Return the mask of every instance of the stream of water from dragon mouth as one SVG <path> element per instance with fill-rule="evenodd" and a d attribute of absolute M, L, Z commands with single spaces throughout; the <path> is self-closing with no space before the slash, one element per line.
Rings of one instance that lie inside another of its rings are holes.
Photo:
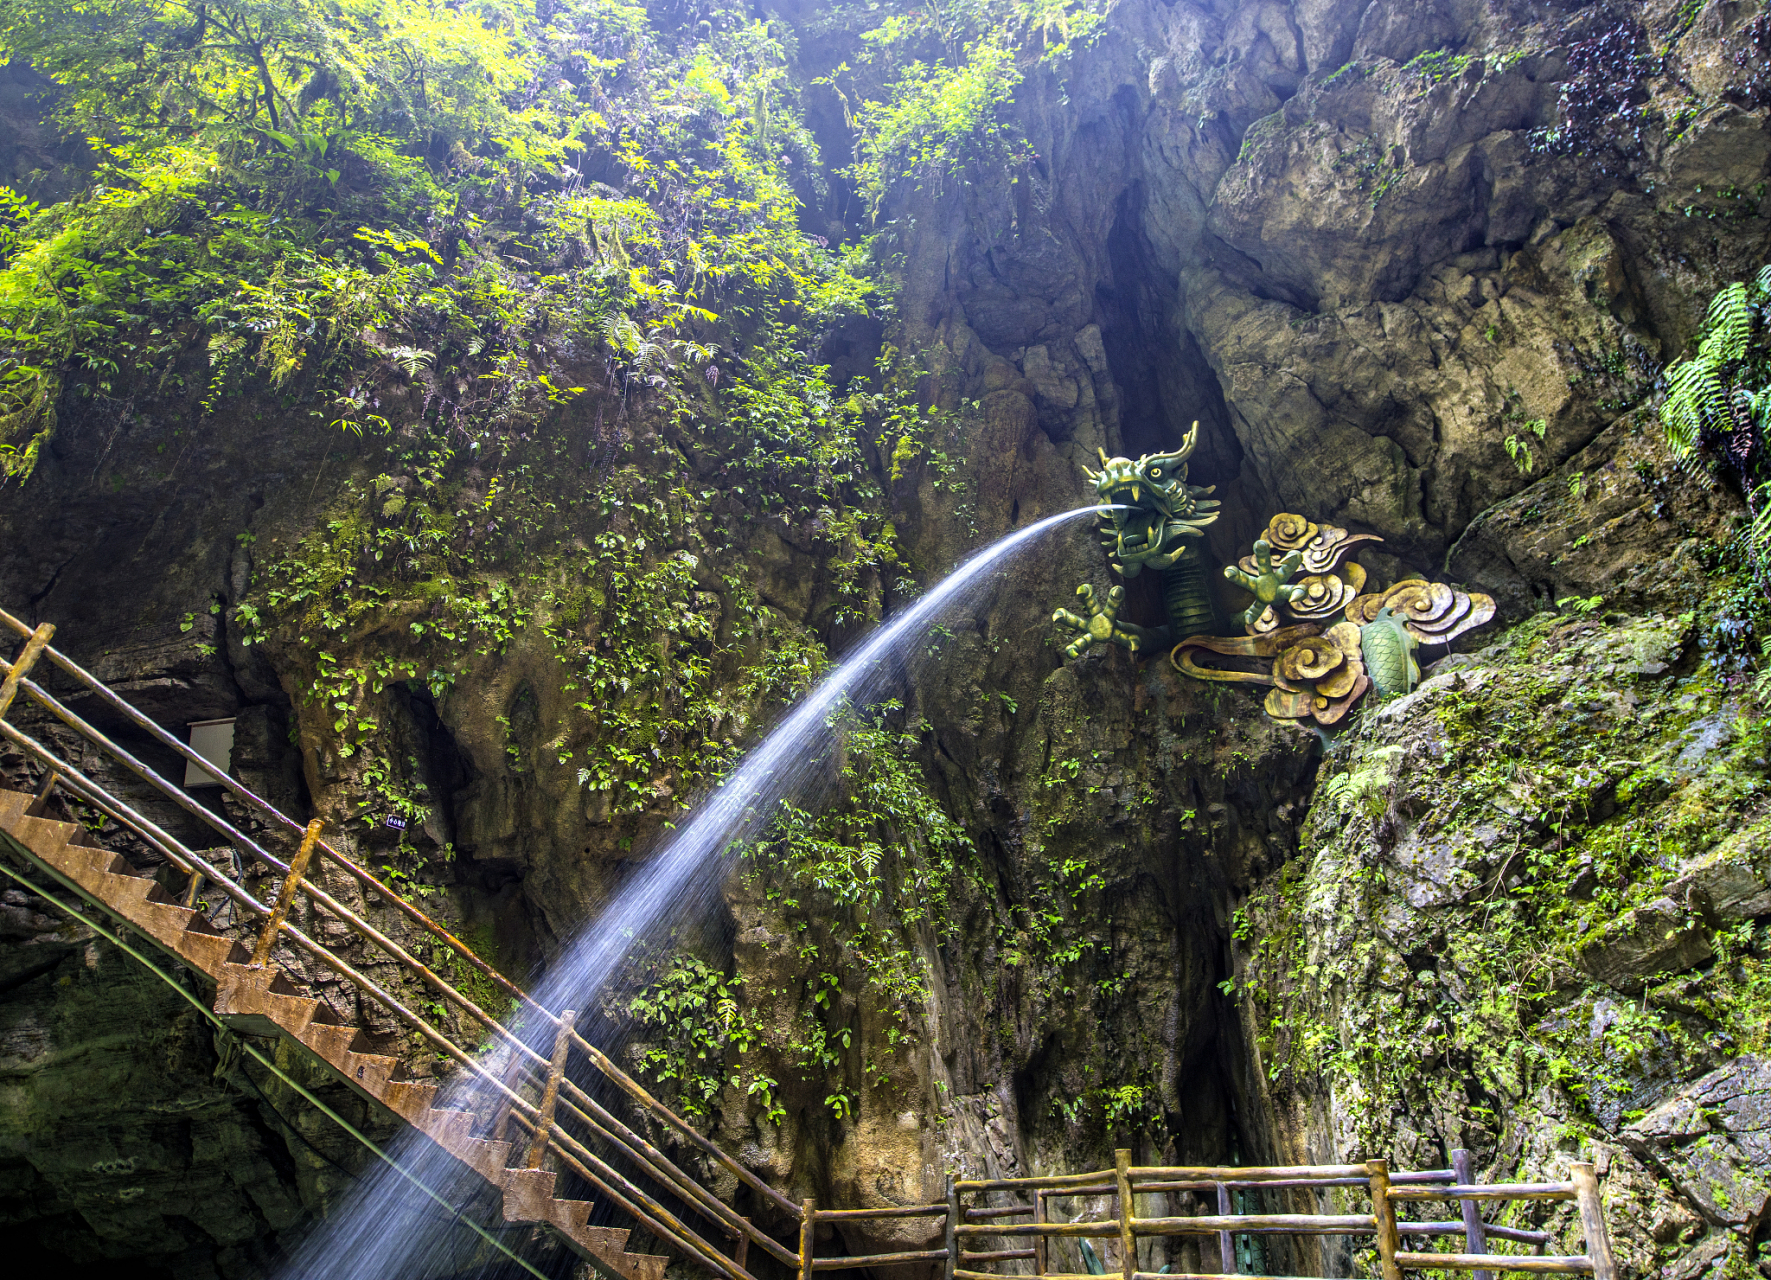
<path fill-rule="evenodd" d="M 1091 505 L 1051 516 L 1011 533 L 974 555 L 866 641 L 814 687 L 717 788 L 694 805 L 692 816 L 633 872 L 598 917 L 584 924 L 530 988 L 535 1001 L 547 1009 L 586 1009 L 619 972 L 635 944 L 678 923 L 706 917 L 736 849 L 762 833 L 784 799 L 809 810 L 829 785 L 826 761 L 832 718 L 843 706 L 870 707 L 907 678 L 932 629 L 945 614 L 981 596 L 993 572 L 1052 528 L 1103 509 Z M 480 1258 L 453 1257 L 461 1236 L 430 1202 L 387 1166 L 375 1162 L 324 1222 L 318 1224 L 277 1270 L 285 1280 L 414 1280 L 513 1271 Z M 484 1211 L 489 1193 L 484 1183 L 414 1129 L 389 1140 L 389 1155 L 466 1212 Z M 475 1093 L 487 1088 L 465 1073 L 434 1104 L 441 1108 L 477 1110 Z M 551 1047 L 552 1029 L 518 1024 L 513 1028 L 545 1056 Z M 486 1065 L 495 1072 L 504 1065 L 494 1058 Z"/>

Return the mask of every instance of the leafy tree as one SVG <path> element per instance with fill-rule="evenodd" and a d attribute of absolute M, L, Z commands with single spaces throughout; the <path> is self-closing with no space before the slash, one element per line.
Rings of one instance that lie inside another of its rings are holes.
<path fill-rule="evenodd" d="M 352 131 L 367 131 L 434 149 L 519 140 L 547 116 L 543 108 L 513 109 L 509 96 L 536 77 L 544 61 L 534 30 L 521 30 L 511 11 L 491 6 L 369 0 L 12 0 L 0 39 L 0 57 L 26 60 L 63 87 L 60 110 L 64 122 L 109 142 L 187 143 L 251 149 L 268 140 L 299 160 L 323 161 L 336 156 Z"/>

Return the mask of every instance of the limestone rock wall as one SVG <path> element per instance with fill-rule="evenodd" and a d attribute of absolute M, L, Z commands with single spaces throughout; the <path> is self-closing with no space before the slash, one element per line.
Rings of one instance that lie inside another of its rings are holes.
<path fill-rule="evenodd" d="M 1506 623 L 1324 758 L 1315 739 L 1267 721 L 1255 698 L 1187 683 L 1163 660 L 1100 652 L 1066 666 L 1045 621 L 1080 581 L 1107 582 L 1105 563 L 1080 525 L 1011 567 L 985 604 L 955 620 L 906 700 L 920 775 L 967 835 L 945 928 L 901 922 L 928 996 L 906 1012 L 860 980 L 850 916 L 810 891 L 788 908 L 767 876 L 734 875 L 699 951 L 741 982 L 744 1011 L 776 1034 L 708 1104 L 709 1131 L 786 1192 L 836 1204 L 929 1201 L 946 1173 L 1100 1167 L 1118 1144 L 1159 1160 L 1328 1160 L 1381 1154 L 1419 1166 L 1469 1144 L 1492 1177 L 1549 1173 L 1584 1149 L 1609 1166 L 1620 1245 L 1633 1273 L 1744 1264 L 1761 1228 L 1756 1062 L 1713 1000 L 1764 915 L 1750 840 L 1717 851 L 1712 835 L 1759 822 L 1751 788 L 1682 812 L 1692 839 L 1663 865 L 1618 862 L 1614 921 L 1587 916 L 1580 957 L 1517 976 L 1534 1003 L 1476 1057 L 1458 1011 L 1507 999 L 1490 964 L 1460 957 L 1457 940 L 1481 934 L 1522 860 L 1552 866 L 1651 756 L 1680 795 L 1718 752 L 1753 778 L 1764 768 L 1735 725 L 1741 689 L 1696 678 L 1725 605 L 1714 552 L 1739 518 L 1737 498 L 1680 475 L 1654 443 L 1654 378 L 1697 330 L 1708 295 L 1770 254 L 1765 12 L 1747 2 L 1559 4 L 1506 0 L 1124 0 L 1091 44 L 1023 81 L 1013 109 L 1035 158 L 893 197 L 886 209 L 903 252 L 897 311 L 830 348 L 861 373 L 883 339 L 920 362 L 919 397 L 945 413 L 944 468 L 872 459 L 910 575 L 927 582 L 1003 532 L 1088 500 L 1080 468 L 1096 454 L 1171 448 L 1191 420 L 1203 424 L 1192 476 L 1227 500 L 1208 552 L 1233 561 L 1274 510 L 1295 510 L 1387 539 L 1363 560 L 1381 577 L 1416 569 L 1494 592 Z M 0 502 L 0 601 L 61 624 L 68 647 L 167 723 L 238 713 L 253 775 L 283 804 L 327 815 L 369 859 L 394 858 L 393 837 L 360 820 L 373 789 L 313 691 L 327 670 L 296 628 L 248 646 L 232 619 L 278 557 L 331 522 L 385 528 L 417 490 L 371 450 L 266 401 L 194 430 L 192 404 L 70 407 L 35 479 Z M 415 874 L 434 906 L 518 976 L 558 945 L 659 837 L 682 780 L 660 771 L 643 806 L 621 813 L 581 789 L 554 733 L 575 696 L 539 623 L 569 618 L 608 584 L 561 580 L 548 608 L 436 693 L 391 684 L 360 705 L 399 737 L 400 784 L 435 800 Z M 489 583 L 534 549 L 637 526 L 594 501 L 618 441 L 646 466 L 677 441 L 662 414 L 588 396 L 512 455 L 532 471 L 533 521 L 456 527 Z M 129 1246 L 176 1274 L 259 1274 L 252 1252 L 332 1195 L 245 1092 L 222 1093 L 200 1040 L 165 1075 L 239 1128 L 188 1148 L 180 1176 L 213 1181 L 248 1147 L 261 1207 L 244 1237 L 203 1226 Z M 693 610 L 726 637 L 740 606 L 728 564 L 792 635 L 841 651 L 857 628 L 834 620 L 831 553 L 808 522 L 757 520 L 715 458 L 687 457 L 688 482 L 711 490 L 735 560 L 697 541 Z M 28 1135 L 44 1085 L 19 1086 L 4 1201 L 16 1230 L 56 1250 L 117 1257 L 100 1212 Z M 82 1057 L 58 971 L 23 963 L 0 1008 L 39 1021 L 53 1056 Z M 792 8 L 813 131 L 839 137 L 837 103 L 810 82 L 845 56 L 844 39 Z M 1697 1011 L 1651 1053 L 1606 1038 L 1650 988 Z M 352 634 L 340 663 L 393 653 L 436 614 L 416 595 Z M 1535 722 L 1515 724 L 1517 775 L 1495 780 L 1467 737 L 1528 692 Z M 157 1061 L 137 1029 L 167 1015 L 141 992 L 117 1011 L 116 1060 Z M 1375 1025 L 1396 1029 L 1419 1068 L 1386 1075 L 1357 1051 Z M 737 697 L 713 740 L 750 741 L 772 707 Z M 815 1024 L 842 1044 L 817 1072 L 790 1045 Z M 810 941 L 848 965 L 826 992 L 803 956 Z M 116 1106 L 92 1114 L 126 1160 L 132 1121 Z M 856 1253 L 916 1235 L 873 1228 L 844 1236 Z M 490 472 L 462 475 L 463 511 L 489 498 Z M 1599 731 L 1616 747 L 1596 763 L 1567 753 Z M 808 224 L 847 232 L 836 202 L 807 211 Z M 1273 1270 L 1345 1258 L 1272 1250 Z M 1571 786 L 1592 806 L 1564 814 L 1543 797 Z M 175 1213 L 156 1181 L 131 1212 Z M 1517 924 L 1548 949 L 1565 919 Z M 1598 598 L 1588 613 L 1542 618 L 1557 600 Z M 1699 853 L 1722 865 L 1694 902 Z M 890 606 L 904 593 L 883 575 L 867 589 Z M 1153 621 L 1160 604 L 1138 586 L 1131 608 Z M 1655 895 L 1629 897 L 1622 880 L 1657 878 Z M 1177 1271 L 1208 1262 L 1176 1246 Z"/>

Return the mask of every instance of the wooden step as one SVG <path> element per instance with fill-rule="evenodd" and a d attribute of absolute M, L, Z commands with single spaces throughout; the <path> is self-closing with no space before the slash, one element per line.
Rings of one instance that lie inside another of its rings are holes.
<path fill-rule="evenodd" d="M 585 1226 L 573 1231 L 563 1233 L 585 1253 L 627 1280 L 663 1280 L 665 1269 L 671 1259 L 664 1256 L 627 1252 L 624 1245 L 631 1232 L 625 1229 Z"/>
<path fill-rule="evenodd" d="M 361 1033 L 360 1028 L 354 1025 L 336 1025 L 316 1021 L 311 1023 L 298 1036 L 302 1043 L 330 1064 L 341 1069 L 351 1051 L 349 1047 Z"/>
<path fill-rule="evenodd" d="M 234 1027 L 252 1034 L 286 1034 L 299 1040 L 312 1023 L 321 1002 L 315 998 L 281 993 L 271 989 L 278 974 L 270 968 L 254 969 L 245 964 L 224 963 L 216 975 L 217 985 L 214 1010 Z"/>
<path fill-rule="evenodd" d="M 507 1166 L 511 1151 L 511 1143 L 479 1138 L 465 1138 L 447 1147 L 459 1159 L 479 1173 L 495 1186 L 502 1187 L 502 1176 Z"/>
<path fill-rule="evenodd" d="M 390 1081 L 385 1088 L 381 1099 L 384 1105 L 410 1123 L 416 1123 L 417 1115 L 431 1108 L 440 1091 L 436 1085 L 417 1081 Z"/>
<path fill-rule="evenodd" d="M 178 942 L 177 949 L 180 956 L 214 979 L 228 963 L 243 964 L 250 959 L 250 953 L 244 945 L 215 928 L 201 913 L 195 913 Z"/>
<path fill-rule="evenodd" d="M 296 1037 L 348 1081 L 379 1101 L 383 1100 L 398 1061 L 392 1056 L 350 1048 L 360 1037 L 360 1029 L 353 1025 L 337 1026 L 315 1021 L 308 1024 Z"/>
<path fill-rule="evenodd" d="M 58 865 L 64 850 L 81 829 L 72 824 L 44 818 L 21 815 L 11 822 L 8 828 L 14 836 L 33 850 L 39 857 Z"/>
<path fill-rule="evenodd" d="M 587 1201 L 558 1198 L 554 1194 L 558 1175 L 542 1170 L 508 1169 L 503 1172 L 503 1212 L 506 1222 L 547 1222 L 580 1247 L 629 1280 L 661 1280 L 668 1259 L 662 1256 L 631 1253 L 624 1248 L 630 1233 L 627 1229 L 588 1226 L 588 1218 L 594 1205 Z"/>
<path fill-rule="evenodd" d="M 474 1140 L 473 1131 L 477 1123 L 477 1117 L 469 1112 L 452 1109 L 442 1109 L 432 1107 L 420 1114 L 416 1126 L 439 1143 L 454 1148 L 458 1146 L 465 1150 L 467 1143 Z"/>
<path fill-rule="evenodd" d="M 519 1168 L 508 1168 L 503 1171 L 503 1212 L 505 1220 L 510 1222 L 550 1220 L 557 1174 L 547 1170 Z"/>
<path fill-rule="evenodd" d="M 353 1052 L 349 1054 L 341 1070 L 346 1079 L 379 1099 L 389 1083 L 398 1065 L 397 1059 L 389 1055 Z"/>
<path fill-rule="evenodd" d="M 134 869 L 128 861 L 110 849 L 71 838 L 59 852 L 60 865 L 66 874 L 75 868 L 86 874 L 135 875 Z"/>
<path fill-rule="evenodd" d="M 23 818 L 15 831 L 41 858 L 170 951 L 194 963 L 213 978 L 221 964 L 237 957 L 238 943 L 219 934 L 199 913 L 170 900 L 154 877 L 138 874 L 127 861 L 106 848 L 80 842 L 88 833 L 72 824 L 43 819 Z M 8 812 L 19 811 L 15 803 L 0 811 L 0 822 Z M 65 833 L 68 842 L 58 844 L 59 837 Z"/>
<path fill-rule="evenodd" d="M 550 1223 L 569 1235 L 585 1228 L 593 1205 L 587 1201 L 563 1199 L 555 1196 L 556 1174 L 545 1170 L 520 1168 L 504 1170 L 503 1212 L 506 1222 L 543 1221 Z"/>

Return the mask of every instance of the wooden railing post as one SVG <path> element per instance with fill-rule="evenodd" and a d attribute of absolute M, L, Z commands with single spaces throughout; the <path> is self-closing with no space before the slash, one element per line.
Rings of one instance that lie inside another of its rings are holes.
<path fill-rule="evenodd" d="M 1571 1165 L 1571 1176 L 1585 1240 L 1585 1252 L 1592 1264 L 1594 1280 L 1616 1280 L 1616 1268 L 1611 1249 L 1594 1164 L 1586 1162 L 1576 1162 Z"/>
<path fill-rule="evenodd" d="M 38 626 L 31 634 L 0 688 L 0 717 L 4 717 L 16 697 L 21 682 L 31 669 L 55 633 L 55 626 L 49 622 Z"/>
<path fill-rule="evenodd" d="M 799 1247 L 799 1280 L 812 1280 L 813 1272 L 813 1259 L 816 1204 L 813 1198 L 808 1197 L 801 1203 L 802 1216 Z"/>
<path fill-rule="evenodd" d="M 946 1179 L 946 1197 L 947 1211 L 944 1230 L 944 1246 L 947 1252 L 943 1268 L 944 1280 L 953 1280 L 958 1261 L 958 1238 L 957 1229 L 960 1218 L 959 1197 L 955 1179 L 950 1172 Z"/>
<path fill-rule="evenodd" d="M 1479 1206 L 1475 1200 L 1465 1199 L 1460 1201 L 1465 1232 L 1466 1252 L 1473 1254 L 1487 1254 L 1486 1233 Z M 1475 1185 L 1475 1179 L 1472 1154 L 1464 1148 L 1450 1151 L 1450 1160 L 1455 1182 L 1460 1185 Z M 1494 1273 L 1486 1269 L 1473 1272 L 1472 1280 L 1494 1280 Z"/>
<path fill-rule="evenodd" d="M 575 1025 L 576 1011 L 567 1009 L 561 1013 L 555 1042 L 531 1141 L 524 1166 L 532 1170 L 541 1169 L 550 1139 L 550 1132 L 557 1104 L 560 1082 L 564 1074 Z"/>
<path fill-rule="evenodd" d="M 1115 1152 L 1115 1178 L 1117 1186 L 1119 1206 L 1119 1235 L 1122 1252 L 1122 1280 L 1132 1280 L 1137 1270 L 1136 1245 L 1131 1223 L 1134 1215 L 1132 1190 L 1129 1172 L 1131 1161 L 1131 1150 L 1118 1148 Z"/>
<path fill-rule="evenodd" d="M 1401 1280 L 1401 1272 L 1396 1256 L 1400 1251 L 1400 1237 L 1394 1203 L 1389 1196 L 1390 1184 L 1387 1161 L 1381 1160 L 1367 1160 L 1366 1165 L 1374 1214 L 1382 1280 Z"/>
<path fill-rule="evenodd" d="M 48 802 L 60 781 L 60 773 L 51 768 L 47 772 L 44 780 L 25 811 L 28 816 L 41 817 L 45 813 Z"/>
<path fill-rule="evenodd" d="M 1234 1238 L 1230 1231 L 1225 1230 L 1218 1233 L 1221 1270 L 1224 1274 L 1234 1274 L 1237 1269 Z M 1218 1212 L 1220 1216 L 1228 1216 L 1233 1212 L 1231 1192 L 1225 1183 L 1219 1182 L 1215 1184 Z"/>
<path fill-rule="evenodd" d="M 309 822 L 273 909 L 262 929 L 251 962 L 252 969 L 263 969 L 267 963 L 278 935 L 283 926 L 293 902 L 294 895 L 302 880 L 318 844 L 324 820 L 316 818 Z"/>
<path fill-rule="evenodd" d="M 1033 1241 L 1035 1272 L 1036 1277 L 1043 1276 L 1047 1270 L 1047 1238 L 1041 1234 L 1034 1236 Z M 1046 1206 L 1045 1189 L 1036 1187 L 1032 1194 L 1032 1222 L 1037 1225 L 1046 1222 Z"/>

